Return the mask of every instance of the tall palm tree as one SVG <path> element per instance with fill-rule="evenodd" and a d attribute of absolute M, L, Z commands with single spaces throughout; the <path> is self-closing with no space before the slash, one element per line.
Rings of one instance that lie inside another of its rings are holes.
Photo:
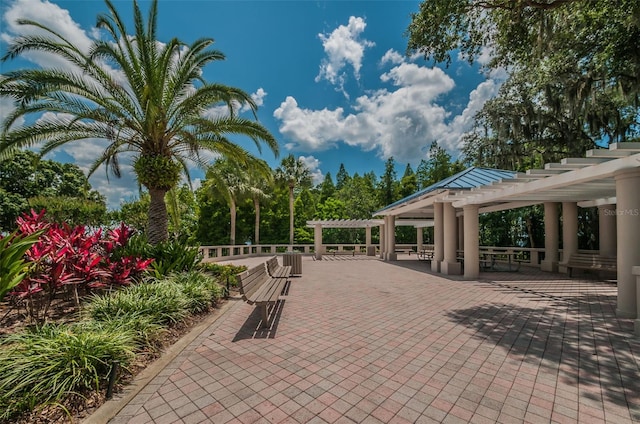
<path fill-rule="evenodd" d="M 311 175 L 309 170 L 303 162 L 299 159 L 295 160 L 293 153 L 282 159 L 281 165 L 276 171 L 276 179 L 287 186 L 289 190 L 289 202 L 290 224 L 290 237 L 289 244 L 293 246 L 294 240 L 294 202 L 295 198 L 294 193 L 294 189 L 299 186 L 307 186 L 311 184 Z"/>
<path fill-rule="evenodd" d="M 236 164 L 227 159 L 218 159 L 208 169 L 206 175 L 206 183 L 207 190 L 213 194 L 224 198 L 229 206 L 230 212 L 230 245 L 236 245 L 236 227 L 237 205 L 242 196 L 246 194 L 248 190 L 248 185 L 247 174 L 240 169 Z"/>
<path fill-rule="evenodd" d="M 254 244 L 260 244 L 260 210 L 261 200 L 269 197 L 268 192 L 273 183 L 273 172 L 269 166 L 263 161 L 258 161 L 262 163 L 262 166 L 257 166 L 249 168 L 248 177 L 249 191 L 254 204 L 255 214 L 254 237 Z"/>
<path fill-rule="evenodd" d="M 29 52 L 49 52 L 66 60 L 74 70 L 54 69 L 24 69 L 5 73 L 0 80 L 0 95 L 15 98 L 16 107 L 3 124 L 0 145 L 0 158 L 8 156 L 19 149 L 42 144 L 40 154 L 45 154 L 71 141 L 103 138 L 109 143 L 92 166 L 90 174 L 103 164 L 116 176 L 120 176 L 120 157 L 125 153 L 132 155 L 134 170 L 139 183 L 148 189 L 151 199 L 148 216 L 148 240 L 155 244 L 168 238 L 168 216 L 164 197 L 168 190 L 177 185 L 182 170 L 188 175 L 187 165 L 191 162 L 204 167 L 200 152 L 209 150 L 243 164 L 247 159 L 247 153 L 228 138 L 232 133 L 250 137 L 260 149 L 262 141 L 277 155 L 279 144 L 266 128 L 253 120 L 241 118 L 235 114 L 240 106 L 248 105 L 255 115 L 257 106 L 248 94 L 239 89 L 219 84 L 208 83 L 202 79 L 203 67 L 211 62 L 225 59 L 220 51 L 209 49 L 214 40 L 207 38 L 200 39 L 189 45 L 175 38 L 166 43 L 157 41 L 157 0 L 152 1 L 146 24 L 136 0 L 133 4 L 135 32 L 130 35 L 111 1 L 105 0 L 109 13 L 98 15 L 97 27 L 106 31 L 111 40 L 95 40 L 87 53 L 58 33 L 37 22 L 25 20 L 18 22 L 46 35 L 27 35 L 13 40 L 2 60 L 12 59 Z M 206 110 L 225 104 L 229 113 L 216 118 L 206 118 Z M 26 125 L 17 125 L 24 117 Z"/>

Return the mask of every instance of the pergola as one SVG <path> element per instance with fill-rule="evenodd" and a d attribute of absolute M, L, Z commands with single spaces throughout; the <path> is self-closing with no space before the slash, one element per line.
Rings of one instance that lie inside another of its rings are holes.
<path fill-rule="evenodd" d="M 338 220 L 313 220 L 307 221 L 307 227 L 314 228 L 314 249 L 316 259 L 321 259 L 324 252 L 324 247 L 322 237 L 322 230 L 326 228 L 335 228 L 348 229 L 365 228 L 366 231 L 365 242 L 368 254 L 372 250 L 368 248 L 372 246 L 371 229 L 374 227 L 380 227 L 381 246 L 384 236 L 383 230 L 385 221 L 378 219 L 340 219 Z M 422 228 L 433 226 L 433 220 L 419 219 L 421 220 L 399 220 L 395 222 L 395 226 L 412 226 L 418 229 L 418 246 L 422 245 Z"/>
<path fill-rule="evenodd" d="M 431 270 L 445 274 L 461 274 L 461 265 L 457 262 L 458 232 L 463 232 L 464 277 L 475 280 L 479 274 L 479 213 L 511 209 L 537 204 L 544 204 L 545 218 L 545 258 L 541 265 L 544 271 L 564 271 L 559 255 L 559 234 L 558 204 L 562 204 L 562 221 L 563 261 L 577 251 L 577 207 L 599 207 L 600 255 L 616 257 L 618 290 L 617 313 L 623 317 L 636 318 L 636 331 L 640 333 L 640 290 L 636 290 L 636 278 L 633 272 L 633 266 L 640 266 L 640 143 L 615 143 L 604 149 L 589 150 L 584 158 L 567 158 L 558 163 L 549 163 L 542 169 L 532 169 L 524 173 L 476 168 L 471 168 L 442 181 L 440 186 L 428 188 L 377 211 L 374 216 L 384 216 L 386 240 L 382 248 L 385 260 L 394 260 L 394 229 L 396 220 L 411 219 L 434 219 L 434 257 Z M 455 187 L 449 180 L 459 181 L 470 180 L 479 180 L 464 187 Z M 489 181 L 480 181 L 477 177 L 486 177 Z"/>

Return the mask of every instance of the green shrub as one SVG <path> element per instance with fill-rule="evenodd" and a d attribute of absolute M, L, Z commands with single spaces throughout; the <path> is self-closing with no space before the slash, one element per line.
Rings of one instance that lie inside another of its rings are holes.
<path fill-rule="evenodd" d="M 212 278 L 200 272 L 194 271 L 191 272 L 172 275 L 169 279 L 179 285 L 188 300 L 189 304 L 188 308 L 191 313 L 197 313 L 206 311 L 222 297 L 224 289 Z"/>
<path fill-rule="evenodd" d="M 86 306 L 86 311 L 92 319 L 99 321 L 120 315 L 134 315 L 138 314 L 147 316 L 155 323 L 165 325 L 183 320 L 188 314 L 188 306 L 189 302 L 179 286 L 167 279 L 163 280 L 148 279 L 144 282 L 123 289 L 104 296 L 97 296 Z"/>
<path fill-rule="evenodd" d="M 102 316 L 97 319 L 93 319 L 87 320 L 87 325 L 95 325 L 115 331 L 121 330 L 130 331 L 135 335 L 135 342 L 138 347 L 144 347 L 153 350 L 157 347 L 163 336 L 167 331 L 166 327 L 153 321 L 153 317 L 137 312 L 130 312 L 128 313 L 117 311 L 115 315 L 107 316 Z"/>
<path fill-rule="evenodd" d="M 202 255 L 197 246 L 191 245 L 189 241 L 184 238 L 177 240 L 168 240 L 155 245 L 149 244 L 143 235 L 136 235 L 130 239 L 128 245 L 118 253 L 123 256 L 127 256 L 140 257 L 146 259 L 153 258 L 154 260 L 150 267 L 150 271 L 158 278 L 171 274 L 169 273 L 190 271 L 194 269 L 202 259 Z"/>
<path fill-rule="evenodd" d="M 113 329 L 95 324 L 78 323 L 71 325 L 46 325 L 8 336 L 0 341 L 0 420 L 7 420 L 40 404 L 48 404 L 57 402 L 69 394 L 97 390 L 106 380 L 113 360 L 117 360 L 126 367 L 134 357 L 135 339 L 133 332 L 122 329 Z"/>
<path fill-rule="evenodd" d="M 25 236 L 18 235 L 18 230 L 4 237 L 0 236 L 0 302 L 5 295 L 16 287 L 27 275 L 32 264 L 26 261 L 25 254 L 38 240 L 43 231 L 38 231 Z"/>
<path fill-rule="evenodd" d="M 231 286 L 236 286 L 237 282 L 235 276 L 237 274 L 245 271 L 249 268 L 243 265 L 239 266 L 233 265 L 223 265 L 212 262 L 207 263 L 200 263 L 198 267 L 199 269 L 212 275 L 218 278 L 219 282 L 225 285 L 229 282 Z"/>

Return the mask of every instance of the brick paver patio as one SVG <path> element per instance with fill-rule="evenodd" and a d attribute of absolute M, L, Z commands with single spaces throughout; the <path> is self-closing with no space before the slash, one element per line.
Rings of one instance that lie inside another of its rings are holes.
<path fill-rule="evenodd" d="M 253 306 L 235 300 L 231 308 L 172 362 L 117 415 L 110 423 L 361 423 L 625 423 L 640 422 L 640 340 L 633 337 L 633 322 L 615 317 L 616 286 L 612 283 L 574 279 L 526 268 L 517 273 L 482 273 L 479 282 L 443 278 L 428 272 L 428 264 L 407 256 L 392 264 L 363 257 L 317 261 L 304 257 L 302 277 L 293 278 L 287 299 L 280 303 L 274 325 L 270 330 L 256 330 L 260 319 Z"/>

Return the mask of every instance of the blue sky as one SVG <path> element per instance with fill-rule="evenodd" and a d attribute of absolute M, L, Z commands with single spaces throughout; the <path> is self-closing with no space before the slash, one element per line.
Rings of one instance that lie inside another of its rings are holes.
<path fill-rule="evenodd" d="M 281 157 L 276 159 L 266 148 L 261 156 L 275 168 L 282 157 L 290 153 L 303 158 L 318 180 L 329 171 L 334 178 L 342 162 L 350 174 L 374 171 L 379 177 L 389 156 L 394 158 L 400 176 L 408 162 L 415 168 L 426 155 L 429 145 L 435 140 L 457 158 L 461 134 L 470 129 L 474 115 L 496 92 L 505 75 L 499 72 L 488 75 L 462 61 L 455 61 L 448 69 L 425 61 L 420 57 L 405 57 L 407 39 L 404 35 L 412 12 L 418 11 L 419 1 L 263 1 L 159 0 L 159 39 L 163 42 L 175 37 L 190 43 L 203 36 L 215 39 L 214 47 L 226 54 L 226 60 L 208 65 L 204 74 L 205 80 L 238 87 L 253 95 L 259 105 L 258 118 L 280 142 Z M 25 30 L 13 23 L 18 16 L 39 21 L 61 32 L 81 46 L 87 46 L 91 39 L 100 36 L 94 29 L 97 14 L 107 12 L 103 0 L 48 1 L 38 0 L 3 0 L 1 8 L 0 49 L 5 52 L 8 40 Z M 107 196 L 111 209 L 137 196 L 137 185 L 128 167 L 122 179 L 110 178 L 108 182 L 103 171 L 98 170 L 90 180 L 93 186 Z M 58 160 L 74 162 L 86 170 L 102 144 L 98 139 L 69 144 L 51 157 Z M 19 67 L 53 65 L 50 56 L 33 56 L 0 64 L 0 73 Z M 130 22 L 132 1 L 116 0 L 115 4 L 122 16 Z M 7 99 L 0 99 L 0 119 L 13 108 Z M 238 137 L 237 142 L 257 153 L 250 143 Z M 203 172 L 195 168 L 191 176 L 197 182 Z M 149 2 L 139 2 L 146 11 Z"/>

